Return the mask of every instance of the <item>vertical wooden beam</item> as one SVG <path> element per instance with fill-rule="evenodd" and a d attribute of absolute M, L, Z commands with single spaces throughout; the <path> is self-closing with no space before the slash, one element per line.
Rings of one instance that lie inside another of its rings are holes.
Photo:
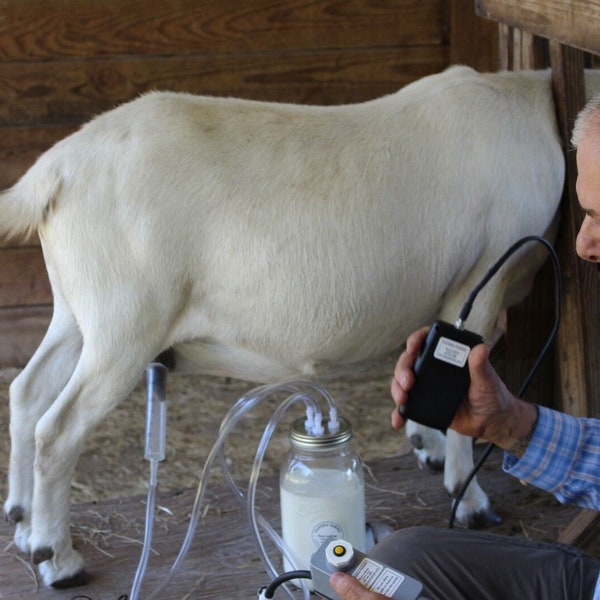
<path fill-rule="evenodd" d="M 553 72 L 553 88 L 561 133 L 567 152 L 570 147 L 570 138 L 575 118 L 585 103 L 584 59 L 586 55 L 582 51 L 550 40 L 549 46 L 550 50 L 550 61 Z M 570 195 L 574 195 L 574 180 L 576 176 L 576 171 L 572 171 L 575 177 L 570 177 L 569 181 L 573 184 L 572 189 L 568 190 Z M 572 152 L 567 153 L 572 156 Z"/>
<path fill-rule="evenodd" d="M 600 399 L 596 399 L 594 392 L 600 384 L 600 351 L 592 341 L 600 339 L 600 282 L 595 267 L 584 263 L 575 254 L 575 240 L 581 221 L 575 186 L 577 176 L 575 152 L 570 149 L 570 138 L 575 117 L 585 103 L 584 53 L 574 48 L 528 34 L 512 26 L 500 24 L 500 56 L 502 68 L 512 69 L 552 67 L 552 82 L 560 131 L 564 146 L 567 165 L 565 187 L 561 208 L 562 224 L 557 246 L 563 273 L 563 291 L 562 320 L 555 351 L 556 370 L 556 384 L 554 389 L 546 383 L 535 386 L 540 396 L 549 396 L 546 401 L 569 413 L 582 416 L 600 416 Z M 532 299 L 527 299 L 522 306 L 510 310 L 508 322 L 506 359 L 507 367 L 507 382 L 514 385 L 522 373 L 523 350 L 531 347 L 532 339 L 510 326 L 516 320 L 521 322 L 532 301 L 542 308 L 543 302 L 535 288 Z M 542 275 L 542 290 L 552 284 L 552 275 Z M 512 348 L 515 344 L 521 349 L 516 357 Z M 549 370 L 543 369 L 543 377 L 549 378 Z M 545 402 L 543 397 L 534 400 Z M 541 322 L 536 319 L 536 328 Z"/>
<path fill-rule="evenodd" d="M 548 45 L 548 41 L 532 34 L 506 24 L 499 24 L 499 44 L 500 68 L 504 70 L 537 69 L 542 69 L 549 66 Z"/>
<path fill-rule="evenodd" d="M 513 58 L 514 50 L 513 36 L 514 28 L 501 22 L 498 26 L 499 30 L 499 64 L 501 70 L 512 70 L 514 62 Z"/>
<path fill-rule="evenodd" d="M 591 370 L 597 349 L 589 348 L 589 340 L 598 340 L 598 317 L 593 313 L 599 309 L 593 306 L 593 299 L 586 291 L 595 284 L 588 276 L 590 266 L 583 263 L 575 254 L 575 240 L 581 221 L 580 212 L 575 187 L 577 177 L 576 156 L 569 145 L 575 116 L 585 104 L 584 55 L 580 50 L 550 41 L 550 60 L 552 68 L 553 88 L 560 130 L 564 145 L 567 166 L 565 188 L 562 206 L 562 225 L 558 248 L 563 274 L 563 316 L 559 332 L 557 349 L 559 389 L 561 409 L 572 414 L 583 416 L 599 413 L 590 406 L 593 387 Z"/>
<path fill-rule="evenodd" d="M 508 314 L 504 347 L 504 371 L 501 364 L 495 364 L 509 388 L 516 392 L 520 389 L 553 327 L 555 309 L 552 291 L 554 284 L 554 271 L 549 260 L 536 275 L 530 295 L 517 305 L 509 309 Z M 543 69 L 549 65 L 547 41 L 515 27 L 504 24 L 499 24 L 500 65 L 502 70 Z M 548 357 L 539 367 L 525 394 L 526 399 L 548 406 L 553 406 L 556 402 L 555 354 L 553 348 Z M 531 327 L 522 327 L 528 323 Z"/>
<path fill-rule="evenodd" d="M 461 64 L 470 66 L 480 72 L 492 72 L 498 70 L 498 31 L 495 23 L 476 15 L 473 0 L 451 0 L 448 20 L 450 27 L 450 64 Z"/>

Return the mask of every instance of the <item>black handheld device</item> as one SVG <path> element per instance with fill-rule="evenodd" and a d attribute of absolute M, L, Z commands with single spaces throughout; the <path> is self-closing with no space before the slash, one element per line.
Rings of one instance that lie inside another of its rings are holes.
<path fill-rule="evenodd" d="M 432 326 L 414 366 L 415 384 L 409 392 L 407 403 L 399 409 L 403 417 L 433 428 L 445 431 L 449 426 L 467 392 L 470 381 L 467 359 L 471 348 L 485 340 L 477 333 L 462 329 L 443 321 L 435 321 Z"/>

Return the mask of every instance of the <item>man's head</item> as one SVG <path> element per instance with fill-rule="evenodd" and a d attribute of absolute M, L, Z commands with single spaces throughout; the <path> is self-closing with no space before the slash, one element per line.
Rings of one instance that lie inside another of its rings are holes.
<path fill-rule="evenodd" d="M 577 149 L 577 161 L 578 175 L 576 187 L 579 203 L 586 214 L 577 237 L 576 246 L 577 254 L 582 258 L 593 262 L 600 263 L 600 94 L 591 100 L 579 114 L 575 122 L 572 139 L 573 146 Z"/>

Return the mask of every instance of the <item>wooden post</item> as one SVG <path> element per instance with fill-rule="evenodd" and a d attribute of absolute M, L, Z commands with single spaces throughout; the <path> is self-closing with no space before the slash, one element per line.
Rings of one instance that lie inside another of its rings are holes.
<path fill-rule="evenodd" d="M 592 413 L 590 383 L 587 373 L 589 368 L 586 349 L 586 335 L 595 335 L 586 328 L 587 313 L 590 309 L 583 284 L 585 267 L 575 253 L 575 240 L 581 221 L 575 186 L 577 177 L 576 156 L 570 148 L 570 139 L 575 118 L 585 102 L 583 52 L 551 40 L 550 45 L 550 60 L 553 72 L 553 88 L 559 125 L 564 145 L 567 165 L 564 195 L 562 205 L 562 225 L 558 248 L 563 275 L 563 316 L 559 332 L 557 349 L 559 385 L 563 411 L 582 416 Z"/>
<path fill-rule="evenodd" d="M 584 51 L 600 54 L 600 38 L 597 34 L 600 17 L 600 0 L 591 0 L 577 7 L 569 0 L 476 0 L 476 11 L 479 15 L 498 21 L 504 27 L 519 29 L 549 40 L 549 58 L 553 71 L 553 88 L 557 109 L 557 116 L 565 149 L 567 176 L 562 207 L 562 223 L 558 246 L 563 272 L 563 315 L 557 348 L 558 358 L 557 378 L 560 408 L 569 413 L 579 415 L 600 416 L 600 349 L 597 343 L 600 335 L 600 279 L 595 265 L 586 264 L 576 257 L 574 249 L 576 236 L 581 218 L 575 191 L 576 173 L 575 153 L 570 150 L 570 139 L 574 118 L 585 102 L 584 87 Z"/>

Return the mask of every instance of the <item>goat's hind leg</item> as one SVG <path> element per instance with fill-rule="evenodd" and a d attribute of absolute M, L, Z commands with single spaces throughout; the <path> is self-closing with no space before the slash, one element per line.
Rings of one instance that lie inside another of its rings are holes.
<path fill-rule="evenodd" d="M 39 564 L 40 573 L 45 584 L 60 588 L 84 584 L 88 577 L 83 568 L 83 558 L 73 549 L 69 526 L 70 483 L 80 453 L 90 432 L 122 401 L 136 384 L 152 356 L 142 343 L 129 342 L 124 353 L 124 341 L 107 336 L 101 339 L 93 339 L 88 347 L 86 339 L 79 362 L 71 378 L 59 397 L 41 419 L 36 428 L 36 452 L 31 545 L 33 563 Z"/>
<path fill-rule="evenodd" d="M 26 367 L 10 385 L 10 425 L 11 447 L 8 481 L 9 493 L 4 508 L 7 520 L 16 525 L 14 538 L 16 546 L 24 552 L 30 552 L 31 519 L 34 478 L 35 434 L 36 424 L 60 393 L 71 376 L 78 360 L 81 348 L 81 337 L 75 321 L 70 312 L 61 310 L 61 303 L 57 301 L 52 319 L 46 335 Z"/>
<path fill-rule="evenodd" d="M 447 431 L 447 450 L 446 467 L 444 473 L 444 484 L 451 497 L 455 499 L 462 489 L 470 474 L 474 464 L 473 459 L 473 439 L 451 430 Z M 470 528 L 482 528 L 497 525 L 502 521 L 492 508 L 488 497 L 479 484 L 476 477 L 473 477 L 467 488 L 461 501 L 456 509 L 456 520 Z"/>

